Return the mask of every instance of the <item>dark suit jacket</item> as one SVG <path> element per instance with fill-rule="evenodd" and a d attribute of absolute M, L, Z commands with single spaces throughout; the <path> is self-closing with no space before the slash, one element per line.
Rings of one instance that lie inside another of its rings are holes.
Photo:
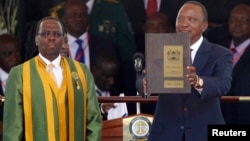
<path fill-rule="evenodd" d="M 197 53 L 193 64 L 196 68 L 197 74 L 204 80 L 204 84 L 202 94 L 199 94 L 196 89 L 192 88 L 190 94 L 159 94 L 159 98 L 157 104 L 153 123 L 149 138 L 150 141 L 158 141 L 163 139 L 167 139 L 171 141 L 181 141 L 184 133 L 185 133 L 186 139 L 185 141 L 207 141 L 207 128 L 209 124 L 224 124 L 224 120 L 221 112 L 220 105 L 220 96 L 226 95 L 230 88 L 231 81 L 232 65 L 232 54 L 229 50 L 219 46 L 211 43 L 204 39 Z"/>
<path fill-rule="evenodd" d="M 233 69 L 232 78 L 233 78 L 232 83 L 232 85 L 230 91 L 227 95 L 234 96 L 250 96 L 250 82 L 249 84 L 250 76 L 250 45 L 248 45 L 248 46 L 244 53 L 235 65 Z M 249 109 L 250 103 L 248 102 L 235 102 L 231 103 L 225 102 L 227 103 L 222 103 L 222 108 L 224 116 L 226 123 L 231 124 L 250 124 L 250 107 Z M 230 47 L 231 39 L 230 39 L 221 44 L 228 48 Z"/>

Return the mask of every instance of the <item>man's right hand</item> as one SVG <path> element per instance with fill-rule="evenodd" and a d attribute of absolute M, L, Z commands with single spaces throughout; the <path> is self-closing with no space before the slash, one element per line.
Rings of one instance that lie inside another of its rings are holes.
<path fill-rule="evenodd" d="M 107 113 L 111 108 L 115 108 L 117 107 L 113 104 L 115 103 L 103 103 L 101 109 L 102 107 L 103 112 Z"/>

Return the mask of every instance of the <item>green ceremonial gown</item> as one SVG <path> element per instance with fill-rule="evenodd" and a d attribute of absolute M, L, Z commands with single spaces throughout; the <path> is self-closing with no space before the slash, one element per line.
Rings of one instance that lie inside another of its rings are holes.
<path fill-rule="evenodd" d="M 38 55 L 32 59 L 22 64 L 15 67 L 11 70 L 8 78 L 6 87 L 3 126 L 3 141 L 23 141 L 21 140 L 29 141 L 100 141 L 101 139 L 102 122 L 95 91 L 93 76 L 86 66 L 70 59 L 62 57 L 61 64 L 63 71 L 63 80 L 62 85 L 59 89 L 56 84 L 45 69 L 46 65 L 40 58 Z"/>

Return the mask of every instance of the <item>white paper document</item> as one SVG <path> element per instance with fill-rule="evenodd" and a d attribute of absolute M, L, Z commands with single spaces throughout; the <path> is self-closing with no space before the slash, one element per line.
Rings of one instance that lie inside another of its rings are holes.
<path fill-rule="evenodd" d="M 128 115 L 127 107 L 126 103 L 115 103 L 116 108 L 111 108 L 108 112 L 108 114 L 107 119 L 109 120 L 123 117 L 127 117 Z M 124 96 L 124 94 L 120 94 L 120 96 Z"/>

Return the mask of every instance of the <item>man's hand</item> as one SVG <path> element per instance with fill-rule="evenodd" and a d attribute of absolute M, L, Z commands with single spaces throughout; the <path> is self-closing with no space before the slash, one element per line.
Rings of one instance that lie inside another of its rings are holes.
<path fill-rule="evenodd" d="M 148 93 L 146 92 L 147 88 L 147 82 L 146 77 L 143 78 L 143 83 L 144 93 Z M 146 70 L 144 68 L 143 72 L 144 76 L 146 75 Z"/>
<path fill-rule="evenodd" d="M 115 108 L 117 107 L 113 104 L 115 103 L 103 103 L 101 109 L 102 107 L 102 109 L 106 114 L 111 108 Z"/>
<path fill-rule="evenodd" d="M 191 86 L 195 87 L 197 83 L 199 77 L 198 76 L 196 73 L 196 68 L 193 66 L 187 66 L 188 71 L 189 69 L 189 74 L 186 75 L 186 77 L 187 77 L 189 81 Z"/>

